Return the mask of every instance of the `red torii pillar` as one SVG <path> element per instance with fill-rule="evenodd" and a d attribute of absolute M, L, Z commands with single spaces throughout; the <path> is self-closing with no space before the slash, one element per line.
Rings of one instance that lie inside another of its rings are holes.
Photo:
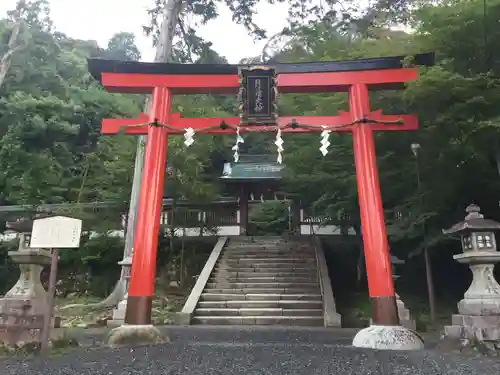
<path fill-rule="evenodd" d="M 141 187 L 134 244 L 133 260 L 129 287 L 125 322 L 133 325 L 151 324 L 152 301 L 154 294 L 154 286 L 156 271 L 156 255 L 158 244 L 160 217 L 162 205 L 168 141 L 168 133 L 165 127 L 152 126 L 148 128 L 145 148 Z M 171 101 L 171 93 L 168 88 L 160 87 L 155 87 L 153 91 L 149 122 L 167 122 Z"/>
<path fill-rule="evenodd" d="M 369 124 L 360 124 L 352 129 L 353 141 L 353 150 L 356 174 L 362 233 L 369 291 L 372 309 L 372 319 L 375 324 L 386 325 L 399 325 L 399 318 L 395 294 L 386 228 L 384 220 L 384 212 L 382 204 L 373 132 Z M 350 111 L 354 120 L 363 118 L 365 114 L 370 112 L 368 89 L 365 84 L 354 84 L 349 89 L 349 103 Z"/>
<path fill-rule="evenodd" d="M 416 69 L 400 68 L 345 72 L 299 73 L 287 73 L 278 75 L 278 88 L 280 92 L 316 92 L 348 90 L 350 112 L 341 112 L 336 116 L 281 117 L 277 121 L 283 133 L 320 132 L 323 126 L 330 127 L 331 131 L 352 132 L 362 231 L 367 270 L 369 293 L 372 304 L 372 319 L 375 327 L 398 327 L 399 323 L 379 181 L 373 131 L 396 131 L 417 129 L 418 123 L 415 115 L 383 115 L 380 110 L 370 111 L 367 85 L 389 87 L 418 78 Z M 172 93 L 234 92 L 239 85 L 237 75 L 145 74 L 142 64 L 137 62 L 140 73 L 121 72 L 115 67 L 105 72 L 99 71 L 101 81 L 109 91 L 145 93 L 153 91 L 153 101 L 150 115 L 142 115 L 137 119 L 107 119 L 103 121 L 102 134 L 115 134 L 122 130 L 125 134 L 147 134 L 144 167 L 134 246 L 134 252 L 126 317 L 126 325 L 150 325 L 156 263 L 159 222 L 166 164 L 167 134 L 183 134 L 186 128 L 192 128 L 196 131 L 222 134 L 234 132 L 234 128 L 217 128 L 222 122 L 232 127 L 240 125 L 240 118 L 181 118 L 179 114 L 170 114 L 170 98 Z M 267 126 L 242 126 L 240 132 L 262 130 Z M 378 346 L 361 337 L 357 346 Z M 309 127 L 287 127 L 292 121 Z"/>

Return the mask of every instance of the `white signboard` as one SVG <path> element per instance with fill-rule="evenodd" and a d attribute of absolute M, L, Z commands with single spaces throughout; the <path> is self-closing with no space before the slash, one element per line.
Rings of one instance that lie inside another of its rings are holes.
<path fill-rule="evenodd" d="M 82 220 L 78 219 L 61 216 L 55 216 L 33 220 L 33 225 L 30 244 L 30 248 L 78 248 L 80 244 L 80 240 L 82 227 Z"/>

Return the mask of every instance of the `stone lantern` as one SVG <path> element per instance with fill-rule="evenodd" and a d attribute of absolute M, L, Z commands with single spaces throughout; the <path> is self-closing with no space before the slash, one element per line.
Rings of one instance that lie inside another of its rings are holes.
<path fill-rule="evenodd" d="M 124 324 L 128 298 L 128 293 L 130 277 L 130 273 L 132 264 L 132 255 L 126 257 L 121 261 L 117 263 L 125 268 L 124 280 L 125 284 L 125 294 L 122 300 L 118 303 L 117 307 L 113 311 L 113 316 L 112 320 L 108 320 L 107 325 L 110 326 L 120 326 Z"/>
<path fill-rule="evenodd" d="M 21 311 L 28 316 L 35 315 L 41 315 L 45 313 L 47 306 L 47 294 L 40 280 L 41 273 L 44 267 L 50 265 L 51 261 L 51 253 L 49 250 L 33 248 L 29 248 L 30 236 L 33 224 L 33 220 L 20 220 L 7 223 L 7 228 L 12 231 L 18 234 L 19 242 L 18 250 L 7 253 L 11 258 L 20 268 L 20 275 L 18 280 L 14 286 L 0 300 L 0 314 L 15 314 Z"/>
<path fill-rule="evenodd" d="M 444 234 L 460 236 L 463 253 L 455 255 L 454 259 L 460 263 L 468 265 L 473 275 L 473 280 L 464 297 L 458 304 L 458 314 L 452 315 L 452 325 L 445 327 L 445 336 L 456 338 L 468 339 L 475 338 L 481 340 L 500 340 L 500 286 L 494 278 L 493 270 L 496 263 L 500 261 L 500 254 L 497 249 L 494 231 L 500 230 L 500 223 L 487 219 L 481 214 L 479 206 L 472 204 L 465 209 L 467 214 L 464 221 L 456 224 L 449 229 L 443 230 Z"/>
<path fill-rule="evenodd" d="M 406 328 L 416 330 L 416 323 L 411 317 L 409 309 L 406 306 L 397 293 L 395 293 L 398 312 L 399 317 L 401 325 Z M 401 265 L 405 264 L 405 261 L 400 259 L 395 256 L 391 255 L 390 257 L 390 261 L 393 266 L 392 269 L 392 277 L 395 282 L 400 276 L 396 274 L 395 269 L 397 265 Z"/>

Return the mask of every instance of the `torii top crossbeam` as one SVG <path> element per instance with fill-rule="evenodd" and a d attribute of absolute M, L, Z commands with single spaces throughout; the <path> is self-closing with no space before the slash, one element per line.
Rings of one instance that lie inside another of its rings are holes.
<path fill-rule="evenodd" d="M 387 57 L 339 61 L 240 65 L 224 64 L 193 64 L 155 63 L 93 59 L 88 60 L 89 70 L 93 77 L 101 82 L 108 92 L 151 94 L 154 87 L 160 86 L 169 87 L 173 94 L 194 94 L 205 93 L 236 94 L 239 86 L 239 81 L 238 73 L 239 69 L 252 66 L 272 66 L 278 76 L 278 89 L 280 93 L 309 93 L 346 91 L 350 85 L 362 82 L 369 85 L 373 89 L 390 89 L 401 88 L 403 83 L 417 78 L 417 72 L 411 68 L 404 68 L 403 64 L 404 56 Z M 434 53 L 416 54 L 413 60 L 415 65 L 432 65 L 434 60 Z"/>
<path fill-rule="evenodd" d="M 246 66 L 215 64 L 183 64 L 128 62 L 93 59 L 89 60 L 89 71 L 109 92 L 152 94 L 151 111 L 134 119 L 106 119 L 103 123 L 103 134 L 114 134 L 123 129 L 129 134 L 147 134 L 141 191 L 134 242 L 134 252 L 125 322 L 130 326 L 151 325 L 151 310 L 155 274 L 159 224 L 169 134 L 182 133 L 186 135 L 198 132 L 219 133 L 247 131 L 276 131 L 278 151 L 283 150 L 280 132 L 311 132 L 347 131 L 352 133 L 361 222 L 369 291 L 372 303 L 372 321 L 379 326 L 394 327 L 399 325 L 377 167 L 373 131 L 382 130 L 413 130 L 417 128 L 417 117 L 412 115 L 383 115 L 381 110 L 371 110 L 369 100 L 369 90 L 402 88 L 405 82 L 417 79 L 418 71 L 415 67 L 404 67 L 403 56 L 346 61 Z M 333 116 L 313 116 L 281 117 L 277 116 L 276 99 L 278 93 L 311 93 L 348 91 L 349 111 Z M 182 118 L 180 114 L 170 114 L 171 95 L 209 93 L 236 94 L 238 91 L 240 100 L 240 117 L 228 118 Z M 434 53 L 414 55 L 413 60 L 414 65 L 433 65 Z M 328 148 L 328 139 L 323 138 L 322 145 Z M 397 337 L 413 337 L 412 332 Z"/>

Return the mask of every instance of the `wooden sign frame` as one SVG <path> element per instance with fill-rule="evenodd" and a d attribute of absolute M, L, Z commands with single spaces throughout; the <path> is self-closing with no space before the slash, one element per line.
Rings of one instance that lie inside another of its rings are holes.
<path fill-rule="evenodd" d="M 278 116 L 277 109 L 277 100 L 278 96 L 276 71 L 273 67 L 261 66 L 255 66 L 246 68 L 239 68 L 238 72 L 240 89 L 239 90 L 238 99 L 240 120 L 242 125 L 276 125 Z"/>

